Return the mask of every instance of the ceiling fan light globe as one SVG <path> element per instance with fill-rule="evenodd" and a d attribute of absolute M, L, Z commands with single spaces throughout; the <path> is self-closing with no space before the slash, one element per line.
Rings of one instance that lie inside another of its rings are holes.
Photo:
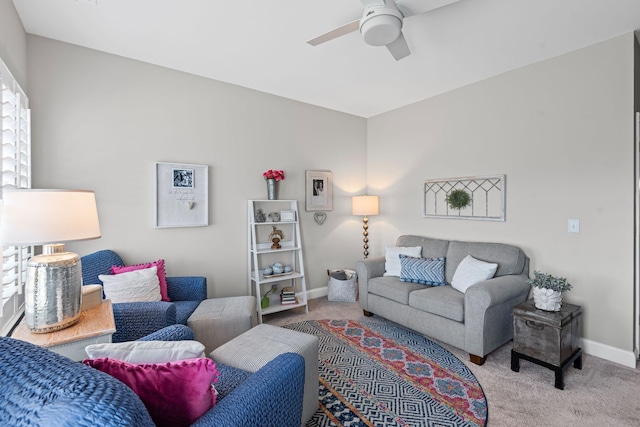
<path fill-rule="evenodd" d="M 384 46 L 390 44 L 398 38 L 401 32 L 402 24 L 402 17 L 395 16 L 395 14 L 376 14 L 362 19 L 360 26 L 360 31 L 365 42 L 370 45 L 375 46 Z"/>

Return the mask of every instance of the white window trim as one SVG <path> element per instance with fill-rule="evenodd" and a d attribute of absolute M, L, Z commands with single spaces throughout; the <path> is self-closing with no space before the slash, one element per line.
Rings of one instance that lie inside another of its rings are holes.
<path fill-rule="evenodd" d="M 28 107 L 28 98 L 6 66 L 0 58 L 0 199 L 5 188 L 31 188 L 31 122 L 30 111 Z M 33 253 L 33 247 L 8 247 L 0 246 L 2 254 L 2 279 L 0 283 L 2 299 L 0 306 L 0 336 L 6 336 L 18 322 L 24 311 L 24 285 L 26 281 L 26 268 L 28 260 Z"/>

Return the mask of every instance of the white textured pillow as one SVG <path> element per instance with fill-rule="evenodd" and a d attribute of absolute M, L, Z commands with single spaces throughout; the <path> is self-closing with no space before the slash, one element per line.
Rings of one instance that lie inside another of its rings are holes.
<path fill-rule="evenodd" d="M 485 262 L 477 259 L 468 254 L 460 263 L 456 269 L 451 284 L 453 288 L 461 292 L 465 293 L 469 287 L 475 284 L 489 279 L 494 276 L 498 266 L 498 264 Z"/>
<path fill-rule="evenodd" d="M 421 254 L 422 246 L 417 246 L 415 247 L 386 247 L 385 264 L 385 271 L 384 276 L 400 276 L 401 272 L 401 264 L 399 256 L 400 254 L 416 258 L 420 258 Z"/>
<path fill-rule="evenodd" d="M 85 350 L 91 359 L 105 358 L 105 357 L 130 363 L 164 363 L 194 358 L 204 357 L 205 346 L 198 341 L 188 340 L 181 341 L 137 341 L 118 343 L 93 344 L 86 347 Z"/>
<path fill-rule="evenodd" d="M 105 297 L 114 303 L 129 302 L 156 302 L 161 300 L 159 281 L 157 274 L 157 266 L 115 275 L 98 275 L 99 279 L 103 282 L 103 286 Z"/>

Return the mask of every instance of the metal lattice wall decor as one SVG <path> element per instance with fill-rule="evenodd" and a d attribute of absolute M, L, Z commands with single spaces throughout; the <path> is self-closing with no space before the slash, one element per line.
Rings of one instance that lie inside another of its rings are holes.
<path fill-rule="evenodd" d="M 423 217 L 501 221 L 505 221 L 506 175 L 492 175 L 490 176 L 481 176 L 441 179 L 435 179 L 425 180 L 423 193 Z M 469 205 L 459 210 L 450 208 L 446 200 L 450 192 L 457 189 L 464 190 L 472 197 Z"/>

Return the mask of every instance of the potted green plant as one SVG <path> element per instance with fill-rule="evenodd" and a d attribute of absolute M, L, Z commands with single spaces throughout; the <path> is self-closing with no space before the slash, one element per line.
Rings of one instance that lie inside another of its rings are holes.
<path fill-rule="evenodd" d="M 534 271 L 534 277 L 528 280 L 526 282 L 534 287 L 533 292 L 534 304 L 536 308 L 547 311 L 560 311 L 562 304 L 562 292 L 571 290 L 573 286 L 569 283 L 567 279 L 563 277 L 557 277 L 544 273 L 538 271 Z"/>
<path fill-rule="evenodd" d="M 275 294 L 277 291 L 277 283 L 273 283 L 275 284 L 272 284 L 270 289 L 264 295 L 261 299 L 261 308 L 264 309 L 268 308 L 270 304 L 270 300 L 268 296 L 269 292 Z"/>
<path fill-rule="evenodd" d="M 451 209 L 460 210 L 466 207 L 470 204 L 471 200 L 471 196 L 465 191 L 461 189 L 453 189 L 446 197 L 446 201 Z"/>

